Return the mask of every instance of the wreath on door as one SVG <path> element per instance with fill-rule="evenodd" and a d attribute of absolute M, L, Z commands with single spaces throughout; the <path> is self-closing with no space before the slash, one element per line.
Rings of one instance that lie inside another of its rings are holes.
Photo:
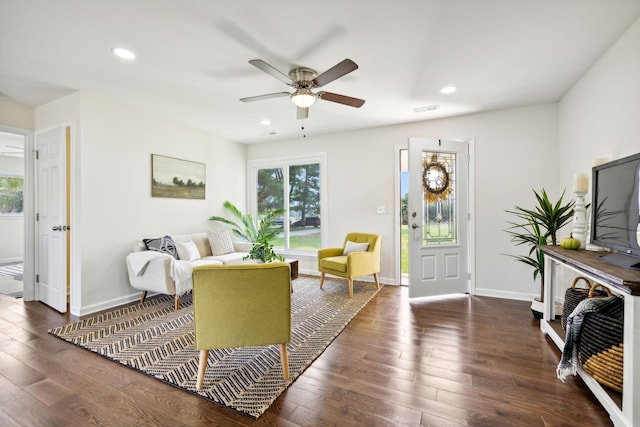
<path fill-rule="evenodd" d="M 423 186 L 424 198 L 429 204 L 433 204 L 439 201 L 445 201 L 451 193 L 452 189 L 450 186 L 450 176 L 445 164 L 437 161 L 437 156 L 433 154 L 430 161 L 424 160 L 423 165 L 422 182 Z"/>

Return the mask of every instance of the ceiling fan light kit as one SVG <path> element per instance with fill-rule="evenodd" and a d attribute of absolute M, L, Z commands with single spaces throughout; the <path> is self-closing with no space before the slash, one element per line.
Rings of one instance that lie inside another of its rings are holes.
<path fill-rule="evenodd" d="M 302 88 L 304 89 L 299 89 L 295 92 L 290 95 L 291 101 L 297 106 L 301 108 L 307 108 L 314 104 L 316 99 L 316 95 L 308 89 Z"/>
<path fill-rule="evenodd" d="M 357 64 L 348 58 L 344 60 L 319 75 L 312 69 L 303 67 L 295 68 L 290 71 L 288 76 L 264 61 L 259 59 L 249 60 L 250 64 L 295 89 L 294 93 L 281 92 L 263 95 L 241 98 L 241 102 L 250 102 L 284 96 L 288 95 L 293 103 L 297 106 L 297 119 L 304 119 L 308 117 L 308 109 L 317 99 L 321 99 L 357 108 L 361 107 L 366 100 L 328 92 L 313 93 L 312 89 L 321 87 L 357 69 Z"/>

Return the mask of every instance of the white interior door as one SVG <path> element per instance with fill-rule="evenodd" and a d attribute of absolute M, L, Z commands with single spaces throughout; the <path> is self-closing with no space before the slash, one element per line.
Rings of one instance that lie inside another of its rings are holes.
<path fill-rule="evenodd" d="M 409 295 L 411 298 L 469 292 L 469 211 L 468 204 L 469 148 L 467 142 L 410 138 L 409 145 Z"/>
<path fill-rule="evenodd" d="M 37 189 L 37 246 L 36 275 L 37 299 L 63 313 L 67 312 L 67 250 L 68 224 L 67 219 L 66 160 L 68 128 L 64 126 L 60 126 L 44 131 L 36 131 L 35 136 L 35 147 L 37 151 L 36 163 L 37 179 L 36 185 Z"/>

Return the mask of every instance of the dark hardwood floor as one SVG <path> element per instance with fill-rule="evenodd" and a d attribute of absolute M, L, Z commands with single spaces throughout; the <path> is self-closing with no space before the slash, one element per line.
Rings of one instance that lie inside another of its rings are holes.
<path fill-rule="evenodd" d="M 254 420 L 71 345 L 47 334 L 48 329 L 77 319 L 59 314 L 44 305 L 0 295 L 0 426 L 188 426 L 205 425 L 238 426 L 242 425 L 435 426 L 611 426 L 609 417 L 578 377 L 563 384 L 554 376 L 560 353 L 540 331 L 525 302 L 482 297 L 459 297 L 446 300 L 410 302 L 404 287 L 387 286 L 357 316 L 318 359 L 281 395 L 260 419 Z"/>

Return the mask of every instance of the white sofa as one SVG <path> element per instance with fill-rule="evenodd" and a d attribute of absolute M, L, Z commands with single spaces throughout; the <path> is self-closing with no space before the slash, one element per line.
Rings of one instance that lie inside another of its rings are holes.
<path fill-rule="evenodd" d="M 171 238 L 143 239 L 135 242 L 132 252 L 126 256 L 126 262 L 130 284 L 134 288 L 142 291 L 141 304 L 145 299 L 148 292 L 175 295 L 175 310 L 179 309 L 179 297 L 192 290 L 192 270 L 194 266 L 213 264 L 232 264 L 241 263 L 252 247 L 252 243 L 246 242 L 232 241 L 229 231 L 217 231 L 191 234 L 170 236 Z M 166 247 L 148 251 L 147 244 L 151 246 L 159 244 L 160 239 Z M 175 247 L 171 250 L 171 239 Z M 146 240 L 155 242 L 145 243 Z"/>

